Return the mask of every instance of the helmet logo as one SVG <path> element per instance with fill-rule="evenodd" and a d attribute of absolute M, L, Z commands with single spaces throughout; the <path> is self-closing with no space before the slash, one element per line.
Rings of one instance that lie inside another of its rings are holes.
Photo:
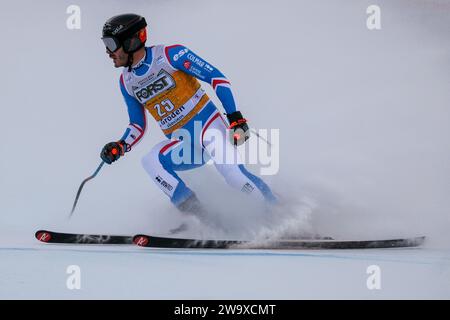
<path fill-rule="evenodd" d="M 124 26 L 122 25 L 120 25 L 116 27 L 112 32 L 113 35 L 115 35 L 122 29 L 123 29 Z"/>

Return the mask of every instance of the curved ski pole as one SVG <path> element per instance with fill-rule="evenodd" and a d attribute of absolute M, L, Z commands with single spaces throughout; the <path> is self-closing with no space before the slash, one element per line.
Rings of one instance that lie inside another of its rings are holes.
<path fill-rule="evenodd" d="M 260 136 L 256 130 L 252 128 L 249 130 L 254 134 L 260 139 L 265 142 L 266 142 L 269 147 L 272 147 L 272 144 L 264 138 Z"/>
<path fill-rule="evenodd" d="M 102 161 L 93 174 L 84 180 L 82 182 L 77 192 L 76 196 L 71 212 L 69 216 L 69 220 L 71 218 L 75 209 L 79 198 L 82 190 L 84 186 L 84 184 L 95 177 L 101 169 L 102 167 L 105 163 L 106 162 Z"/>

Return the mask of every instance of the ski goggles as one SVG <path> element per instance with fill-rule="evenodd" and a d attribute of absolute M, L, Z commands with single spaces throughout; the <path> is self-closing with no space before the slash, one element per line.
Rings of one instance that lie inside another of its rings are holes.
<path fill-rule="evenodd" d="M 105 46 L 108 51 L 113 52 L 117 51 L 122 45 L 117 38 L 113 37 L 102 37 L 102 40 Z"/>
<path fill-rule="evenodd" d="M 121 47 L 123 47 L 124 51 L 128 53 L 129 52 L 133 52 L 137 50 L 137 49 L 141 47 L 146 38 L 146 34 L 144 31 L 143 35 L 139 34 L 126 39 L 122 42 L 120 42 L 117 38 L 113 37 L 102 37 L 104 44 L 108 51 L 112 53 L 116 51 Z"/>

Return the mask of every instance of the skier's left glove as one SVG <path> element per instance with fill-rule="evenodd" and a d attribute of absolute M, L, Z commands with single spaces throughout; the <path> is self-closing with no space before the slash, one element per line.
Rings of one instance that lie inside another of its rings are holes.
<path fill-rule="evenodd" d="M 119 159 L 120 157 L 124 155 L 124 153 L 130 151 L 130 146 L 127 144 L 122 140 L 121 141 L 113 142 L 108 143 L 104 146 L 100 155 L 101 159 L 108 164 L 110 164 L 115 161 Z"/>
<path fill-rule="evenodd" d="M 231 140 L 234 145 L 238 146 L 242 144 L 250 138 L 250 133 L 247 121 L 242 115 L 240 111 L 236 111 L 230 114 L 226 114 L 228 120 L 230 124 L 229 128 L 231 131 Z"/>

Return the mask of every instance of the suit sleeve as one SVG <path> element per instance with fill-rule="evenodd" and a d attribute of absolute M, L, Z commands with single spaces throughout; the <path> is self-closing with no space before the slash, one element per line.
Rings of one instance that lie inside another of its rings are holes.
<path fill-rule="evenodd" d="M 237 109 L 230 82 L 221 71 L 183 45 L 174 45 L 165 47 L 165 53 L 168 60 L 172 67 L 195 77 L 198 79 L 208 83 L 212 86 L 217 96 L 221 102 L 226 112 L 231 113 L 235 112 Z"/>
<path fill-rule="evenodd" d="M 131 95 L 127 90 L 124 84 L 123 79 L 123 75 L 121 75 L 120 80 L 120 88 L 126 104 L 129 117 L 129 124 L 124 133 L 121 139 L 124 141 L 132 148 L 141 140 L 144 135 L 146 127 L 146 123 L 145 110 L 143 106 L 138 102 L 136 98 Z"/>

